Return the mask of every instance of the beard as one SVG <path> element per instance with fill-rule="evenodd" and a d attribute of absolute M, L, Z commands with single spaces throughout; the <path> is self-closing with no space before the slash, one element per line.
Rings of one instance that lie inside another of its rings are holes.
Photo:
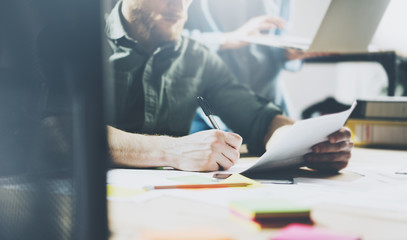
<path fill-rule="evenodd" d="M 176 24 L 168 28 L 158 25 L 153 26 L 151 30 L 151 40 L 160 44 L 161 45 L 166 43 L 169 42 L 177 40 L 180 37 L 185 24 L 185 21 Z"/>
<path fill-rule="evenodd" d="M 169 16 L 167 17 L 162 15 L 156 15 L 153 13 L 148 13 L 139 9 L 132 12 L 132 24 L 143 39 L 147 39 L 154 43 L 158 46 L 169 42 L 177 40 L 180 36 L 184 27 L 187 17 L 183 15 L 182 16 L 178 15 L 176 16 L 169 14 Z M 168 17 L 173 19 L 174 20 L 168 21 Z"/>

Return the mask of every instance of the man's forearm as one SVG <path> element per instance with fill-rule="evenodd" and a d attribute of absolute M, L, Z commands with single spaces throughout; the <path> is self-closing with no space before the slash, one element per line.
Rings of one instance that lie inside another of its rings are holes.
<path fill-rule="evenodd" d="M 284 129 L 283 126 L 290 126 L 295 123 L 294 122 L 293 120 L 285 116 L 281 115 L 277 115 L 276 118 L 275 116 L 269 126 L 268 131 L 264 139 L 264 143 L 267 149 L 273 141 L 269 141 L 273 138 L 273 139 L 277 139 L 279 134 L 277 133 L 279 129 L 282 130 Z"/>
<path fill-rule="evenodd" d="M 171 166 L 171 162 L 166 155 L 165 151 L 163 151 L 163 145 L 167 145 L 170 141 L 170 137 L 166 136 L 150 136 L 139 134 L 130 133 L 108 126 L 107 129 L 108 134 L 109 148 L 113 164 L 121 166 L 134 167 L 148 167 Z"/>
<path fill-rule="evenodd" d="M 125 132 L 109 126 L 107 128 L 110 153 L 112 158 L 113 164 L 121 166 L 134 167 L 160 167 L 167 166 L 182 170 L 191 171 L 214 171 L 220 168 L 227 169 L 231 167 L 239 158 L 239 149 L 243 139 L 238 135 L 234 133 L 230 133 L 217 130 L 209 130 L 182 137 L 156 136 L 150 136 Z"/>

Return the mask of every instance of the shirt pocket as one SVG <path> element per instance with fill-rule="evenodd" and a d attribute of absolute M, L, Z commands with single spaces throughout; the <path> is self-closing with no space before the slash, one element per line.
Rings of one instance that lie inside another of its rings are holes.
<path fill-rule="evenodd" d="M 111 90 L 114 95 L 113 100 L 114 98 L 114 103 L 116 115 L 120 120 L 122 118 L 125 112 L 126 102 L 129 93 L 129 89 L 131 84 L 132 78 L 132 72 L 116 71 L 114 74 L 114 81 L 112 85 L 115 88 Z"/>
<path fill-rule="evenodd" d="M 197 101 L 196 99 L 199 93 L 195 78 L 184 78 L 179 80 L 173 81 L 175 80 L 165 79 L 166 83 L 164 89 L 166 97 L 166 103 L 163 104 L 167 106 L 168 111 L 169 127 L 171 131 L 174 135 L 183 135 L 187 134 L 194 115 L 197 107 Z"/>

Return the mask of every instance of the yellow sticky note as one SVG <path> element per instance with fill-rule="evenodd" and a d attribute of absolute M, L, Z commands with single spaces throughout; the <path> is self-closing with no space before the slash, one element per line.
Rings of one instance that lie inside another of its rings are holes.
<path fill-rule="evenodd" d="M 134 196 L 145 192 L 145 190 L 139 189 L 134 189 L 116 186 L 114 185 L 109 185 L 111 184 L 107 185 L 107 197 L 120 197 L 124 198 L 128 197 L 132 197 Z"/>
<path fill-rule="evenodd" d="M 240 174 L 232 174 L 231 176 L 226 179 L 220 182 L 223 183 L 250 183 L 251 185 L 247 187 L 249 188 L 260 187 L 264 186 L 259 182 L 244 176 Z"/>

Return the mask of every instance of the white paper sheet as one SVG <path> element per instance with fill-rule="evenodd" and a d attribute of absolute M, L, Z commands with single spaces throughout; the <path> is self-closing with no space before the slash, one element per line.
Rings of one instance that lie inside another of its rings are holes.
<path fill-rule="evenodd" d="M 251 164 L 240 165 L 238 164 L 227 170 L 221 173 L 236 173 L 261 171 L 290 167 L 296 167 L 303 164 L 303 157 L 306 153 L 311 152 L 311 147 L 316 144 L 327 140 L 327 136 L 337 131 L 343 126 L 356 105 L 356 100 L 349 109 L 345 111 L 304 120 L 298 121 L 276 142 L 274 146 L 265 153 L 256 161 Z"/>
<path fill-rule="evenodd" d="M 206 173 L 191 172 L 175 170 L 160 170 L 138 169 L 115 169 L 109 171 L 107 175 L 107 183 L 118 186 L 125 187 L 133 189 L 141 189 L 145 186 L 152 185 L 167 185 L 182 184 L 182 182 L 173 179 L 176 178 L 194 176 L 198 176 L 209 179 L 210 182 L 212 178 L 212 174 Z"/>

